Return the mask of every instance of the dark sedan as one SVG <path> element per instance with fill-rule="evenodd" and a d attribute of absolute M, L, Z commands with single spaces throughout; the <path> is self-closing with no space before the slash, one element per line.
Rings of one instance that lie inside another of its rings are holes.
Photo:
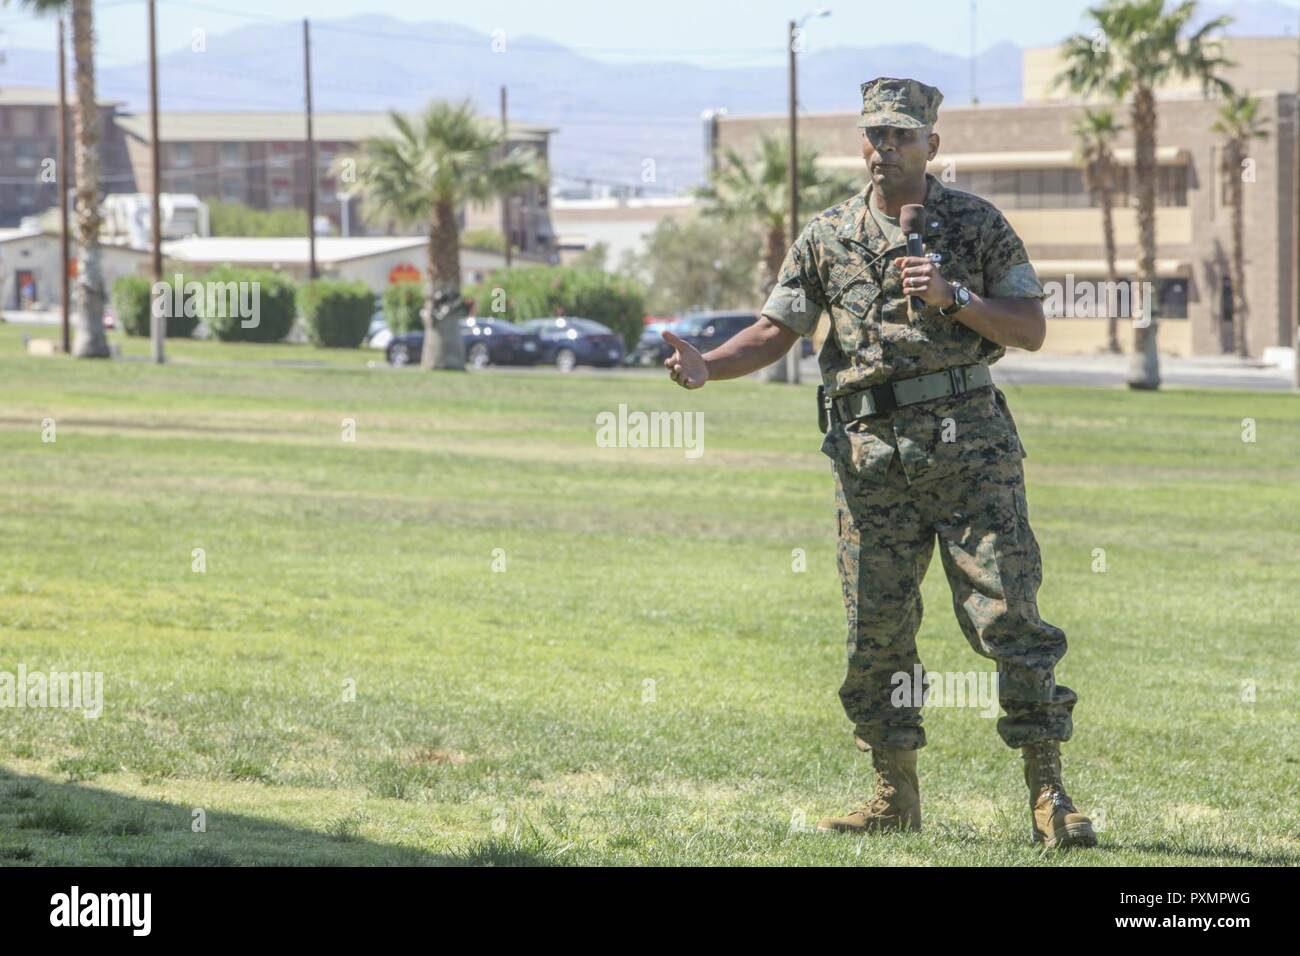
<path fill-rule="evenodd" d="M 525 321 L 522 325 L 523 329 L 538 336 L 540 341 L 539 362 L 553 362 L 560 371 L 570 372 L 578 365 L 609 367 L 621 364 L 624 354 L 624 345 L 621 337 L 606 326 L 591 319 L 565 316 Z"/>
<path fill-rule="evenodd" d="M 758 314 L 747 312 L 708 312 L 685 316 L 674 325 L 671 331 L 698 349 L 701 353 L 706 352 L 719 346 L 758 320 Z M 672 352 L 670 348 L 664 357 Z"/>
<path fill-rule="evenodd" d="M 659 364 L 670 355 L 672 350 L 662 338 L 662 331 L 675 328 L 676 321 L 655 321 L 646 325 L 635 347 L 625 358 L 625 365 L 652 365 Z"/>
<path fill-rule="evenodd" d="M 503 320 L 473 317 L 460 321 L 462 342 L 467 364 L 477 369 L 492 365 L 527 365 L 536 363 L 541 350 L 538 337 L 517 326 Z M 425 336 L 422 329 L 393 337 L 386 349 L 386 360 L 393 365 L 419 364 Z"/>
<path fill-rule="evenodd" d="M 718 347 L 758 320 L 758 314 L 750 312 L 707 312 L 686 315 L 667 328 L 703 353 Z M 633 357 L 629 360 L 631 364 L 659 364 L 669 357 L 673 350 L 662 338 L 663 325 L 655 323 L 643 333 Z M 806 357 L 814 353 L 811 337 L 803 337 L 801 341 L 801 354 Z"/>

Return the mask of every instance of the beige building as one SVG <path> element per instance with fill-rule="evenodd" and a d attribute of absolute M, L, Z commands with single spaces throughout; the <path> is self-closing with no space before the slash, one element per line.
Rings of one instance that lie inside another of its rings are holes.
<path fill-rule="evenodd" d="M 1084 189 L 1072 129 L 1084 107 L 1048 87 L 1059 66 L 1057 49 L 1025 51 L 1023 63 L 1025 102 L 1014 105 L 971 106 L 945 103 L 935 127 L 942 144 L 931 171 L 948 185 L 984 196 L 1000 207 L 1025 242 L 1041 279 L 1060 295 L 1050 302 L 1073 314 L 1072 290 L 1106 278 L 1101 209 Z M 1194 90 L 1176 87 L 1161 91 L 1158 104 L 1157 305 L 1160 350 L 1175 354 L 1215 354 L 1224 350 L 1223 285 L 1231 256 L 1231 209 L 1225 204 L 1220 143 L 1210 128 L 1219 105 Z M 1253 357 L 1269 347 L 1292 345 L 1297 318 L 1295 225 L 1297 44 L 1295 38 L 1225 40 L 1227 57 L 1241 63 L 1226 78 L 1258 96 L 1269 137 L 1250 146 L 1251 169 L 1244 191 L 1247 343 Z M 823 164 L 852 171 L 866 184 L 856 113 L 801 115 L 800 140 L 818 147 Z M 1136 280 L 1137 230 L 1133 174 L 1134 150 L 1126 108 L 1116 108 L 1126 129 L 1119 138 L 1120 184 L 1114 213 L 1120 278 Z M 1046 350 L 1092 351 L 1104 346 L 1106 319 L 1055 314 L 1050 320 Z M 721 117 L 716 121 L 716 150 L 750 151 L 761 133 L 783 133 L 785 116 Z M 1126 348 L 1132 333 L 1126 323 Z"/>
<path fill-rule="evenodd" d="M 553 199 L 551 207 L 552 221 L 557 234 L 556 240 L 562 264 L 569 264 L 583 253 L 601 244 L 607 249 L 606 268 L 616 270 L 627 253 L 644 253 L 648 236 L 664 221 L 684 222 L 696 214 L 699 204 L 691 197 L 634 198 L 614 197 L 597 199 Z"/>

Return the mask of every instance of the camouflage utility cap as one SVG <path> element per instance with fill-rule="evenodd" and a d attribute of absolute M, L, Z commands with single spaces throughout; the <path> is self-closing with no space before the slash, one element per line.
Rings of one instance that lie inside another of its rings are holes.
<path fill-rule="evenodd" d="M 937 89 L 915 80 L 880 77 L 861 84 L 863 106 L 857 126 L 864 127 L 884 126 L 914 129 L 934 124 L 944 95 Z"/>

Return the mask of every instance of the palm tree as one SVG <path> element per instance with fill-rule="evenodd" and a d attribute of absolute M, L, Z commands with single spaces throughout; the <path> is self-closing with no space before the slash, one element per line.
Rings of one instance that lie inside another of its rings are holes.
<path fill-rule="evenodd" d="M 464 357 L 458 324 L 459 314 L 436 307 L 460 294 L 460 216 L 466 202 L 506 196 L 525 185 L 545 183 L 547 173 L 534 151 L 522 146 L 508 151 L 500 128 L 477 116 L 470 101 L 432 101 L 421 116 L 412 119 L 390 110 L 395 135 L 365 140 L 355 163 L 358 191 L 369 215 L 406 228 L 428 228 L 425 299 L 422 315 L 425 331 L 421 367 L 464 370 Z"/>
<path fill-rule="evenodd" d="M 1231 92 L 1231 87 L 1219 74 L 1222 68 L 1233 65 L 1222 57 L 1213 36 L 1232 20 L 1228 16 L 1215 17 L 1184 37 L 1184 33 L 1196 12 L 1196 0 L 1185 0 L 1167 12 L 1164 0 L 1108 0 L 1088 12 L 1099 28 L 1092 35 L 1076 34 L 1064 43 L 1065 68 L 1055 81 L 1082 96 L 1100 95 L 1114 102 L 1129 101 L 1135 142 L 1138 233 L 1138 273 L 1144 289 L 1156 289 L 1156 236 L 1155 232 L 1157 87 L 1172 78 L 1198 80 L 1206 94 Z M 1135 346 L 1128 386 L 1139 389 L 1156 389 L 1160 382 L 1156 342 L 1157 324 L 1153 315 L 1143 315 L 1143 324 L 1135 326 Z"/>
<path fill-rule="evenodd" d="M 1116 249 L 1113 218 L 1113 194 L 1116 165 L 1113 149 L 1114 141 L 1123 127 L 1117 123 L 1113 112 L 1109 109 L 1085 109 L 1081 118 L 1072 128 L 1078 143 L 1078 152 L 1081 160 L 1084 184 L 1089 193 L 1097 197 L 1101 208 L 1108 281 L 1114 289 L 1119 281 L 1116 265 Z M 1121 353 L 1117 331 L 1118 319 L 1113 308 L 1108 310 L 1108 352 Z"/>
<path fill-rule="evenodd" d="M 779 137 L 764 134 L 760 139 L 756 156 L 750 161 L 729 148 L 711 184 L 694 190 L 695 196 L 705 202 L 704 214 L 756 229 L 762 238 L 762 257 L 760 261 L 758 299 L 764 299 L 775 283 L 787 252 L 789 200 L 789 142 Z M 800 210 L 807 210 L 807 219 L 858 189 L 851 177 L 829 171 L 817 164 L 818 151 L 813 147 L 799 150 L 797 174 Z M 785 363 L 777 362 L 768 373 L 771 381 L 785 381 Z"/>
<path fill-rule="evenodd" d="M 1228 193 L 1228 203 L 1232 211 L 1232 258 L 1231 263 L 1233 310 L 1233 341 L 1235 353 L 1244 358 L 1248 353 L 1245 333 L 1244 270 L 1243 177 L 1242 166 L 1247 157 L 1250 142 L 1255 139 L 1265 139 L 1268 135 L 1262 118 L 1258 116 L 1260 101 L 1248 92 L 1230 95 L 1218 112 L 1218 117 L 1210 129 L 1223 136 L 1222 172 Z"/>
<path fill-rule="evenodd" d="M 100 161 L 99 146 L 101 119 L 95 93 L 94 30 L 92 0 L 20 0 L 20 5 L 37 14 L 53 13 L 60 14 L 70 5 L 73 49 L 75 95 L 74 116 L 74 146 L 76 187 L 74 212 L 77 231 L 77 272 L 73 313 L 74 337 L 71 353 L 78 357 L 108 357 L 110 353 L 104 328 L 105 288 L 99 247 L 100 217 L 99 179 Z M 67 171 L 59 169 L 58 188 L 66 189 Z"/>

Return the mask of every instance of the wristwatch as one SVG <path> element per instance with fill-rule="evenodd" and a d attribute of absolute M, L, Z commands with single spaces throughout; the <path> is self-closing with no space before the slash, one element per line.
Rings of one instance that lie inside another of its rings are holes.
<path fill-rule="evenodd" d="M 971 296 L 970 291 L 960 282 L 953 282 L 954 296 L 954 301 L 952 305 L 939 309 L 938 314 L 944 316 L 950 316 L 955 314 L 969 304 Z"/>

